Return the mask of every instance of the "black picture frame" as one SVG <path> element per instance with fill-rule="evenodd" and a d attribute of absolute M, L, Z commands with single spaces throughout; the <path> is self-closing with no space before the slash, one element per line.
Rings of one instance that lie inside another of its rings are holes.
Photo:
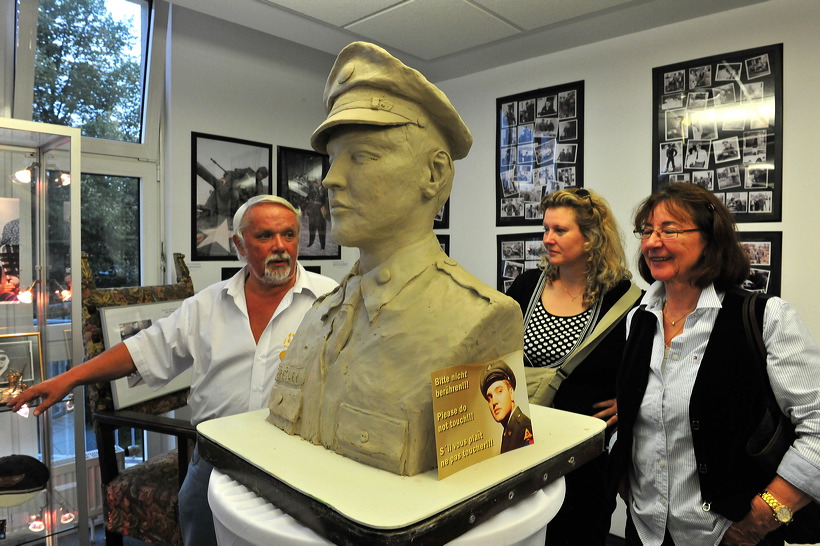
<path fill-rule="evenodd" d="M 539 225 L 542 221 L 540 202 L 543 196 L 565 187 L 584 187 L 584 80 L 525 92 L 496 99 L 496 226 Z"/>
<path fill-rule="evenodd" d="M 747 232 L 738 232 L 742 247 L 750 261 L 750 272 L 749 277 L 741 287 L 754 291 L 762 292 L 777 296 L 781 295 L 782 243 L 782 232 L 774 232 L 759 231 Z"/>
<path fill-rule="evenodd" d="M 277 194 L 289 201 L 302 212 L 299 251 L 299 260 L 341 259 L 341 246 L 331 238 L 331 221 L 327 190 L 321 184 L 329 169 L 329 159 L 327 155 L 313 151 L 281 146 L 277 146 Z"/>
<path fill-rule="evenodd" d="M 233 261 L 238 259 L 231 238 L 233 231 L 233 215 L 240 206 L 253 196 L 272 193 L 272 145 L 223 136 L 192 132 L 191 136 L 192 236 L 191 261 Z"/>
<path fill-rule="evenodd" d="M 782 211 L 783 103 L 782 79 L 783 61 L 782 43 L 713 56 L 653 68 L 653 168 L 652 190 L 656 191 L 669 182 L 678 181 L 696 183 L 713 191 L 732 211 L 737 222 L 781 222 Z"/>
<path fill-rule="evenodd" d="M 544 252 L 543 239 L 543 233 L 535 232 L 521 233 L 497 235 L 497 290 L 505 293 L 517 276 L 527 270 L 538 268 Z"/>
<path fill-rule="evenodd" d="M 436 237 L 441 247 L 445 254 L 449 255 L 450 251 L 450 234 L 441 234 L 435 233 Z"/>
<path fill-rule="evenodd" d="M 449 228 L 449 217 L 450 199 L 448 198 L 442 208 L 439 210 L 434 219 L 433 228 L 436 229 L 445 229 Z"/>

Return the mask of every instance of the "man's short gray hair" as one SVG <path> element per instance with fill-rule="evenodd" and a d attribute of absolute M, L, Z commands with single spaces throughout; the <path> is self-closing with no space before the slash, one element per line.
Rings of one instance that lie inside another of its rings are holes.
<path fill-rule="evenodd" d="M 234 216 L 233 220 L 234 234 L 244 243 L 243 232 L 247 224 L 246 220 L 247 212 L 255 206 L 267 203 L 283 206 L 294 213 L 297 219 L 297 230 L 300 230 L 301 226 L 300 219 L 302 212 L 287 200 L 279 196 L 273 195 L 258 195 L 251 198 L 239 207 Z"/>

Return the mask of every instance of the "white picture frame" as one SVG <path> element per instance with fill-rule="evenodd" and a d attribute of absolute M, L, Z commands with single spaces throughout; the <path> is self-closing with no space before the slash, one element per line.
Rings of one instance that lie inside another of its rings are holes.
<path fill-rule="evenodd" d="M 158 320 L 167 317 L 179 308 L 184 300 L 169 301 L 100 308 L 101 323 L 103 331 L 103 339 L 106 350 L 132 336 L 142 329 L 146 328 Z M 154 391 L 139 377 L 131 376 L 111 381 L 112 396 L 115 409 L 121 409 L 174 392 L 187 388 L 191 385 L 191 370 L 186 370 L 163 387 Z"/>

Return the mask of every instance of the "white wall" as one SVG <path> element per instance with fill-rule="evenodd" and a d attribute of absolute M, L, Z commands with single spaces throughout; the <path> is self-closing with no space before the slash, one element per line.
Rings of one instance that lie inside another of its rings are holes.
<path fill-rule="evenodd" d="M 652 68 L 697 58 L 778 43 L 784 43 L 784 109 L 783 222 L 740 225 L 742 231 L 783 231 L 782 296 L 795 305 L 816 339 L 820 339 L 820 291 L 813 285 L 817 278 L 820 249 L 815 211 L 820 201 L 820 186 L 814 181 L 820 111 L 815 93 L 820 85 L 819 29 L 820 3 L 815 0 L 771 0 L 766 3 L 618 38 L 439 83 L 473 132 L 475 143 L 469 156 L 456 164 L 456 177 L 451 203 L 451 255 L 479 278 L 494 286 L 496 273 L 496 234 L 531 231 L 527 228 L 495 228 L 495 99 L 504 96 L 579 80 L 585 81 L 585 185 L 601 192 L 609 200 L 624 231 L 628 233 L 634 206 L 651 192 Z M 629 235 L 626 241 L 630 259 L 637 253 L 638 241 Z"/>
<path fill-rule="evenodd" d="M 271 174 L 275 193 L 276 183 L 276 146 L 310 149 L 309 138 L 313 130 L 324 118 L 322 91 L 335 57 L 178 6 L 171 6 L 166 74 L 168 85 L 163 132 L 165 143 L 164 171 L 168 252 L 183 252 L 190 267 L 195 288 L 199 290 L 219 280 L 222 267 L 237 267 L 238 261 L 191 262 L 191 131 L 243 139 L 273 145 L 273 168 Z M 340 262 L 312 260 L 303 263 L 321 266 L 324 274 L 340 280 L 355 260 L 358 252 L 345 249 Z"/>
<path fill-rule="evenodd" d="M 820 199 L 820 188 L 813 182 L 816 133 L 820 118 L 814 91 L 820 87 L 820 59 L 815 54 L 820 42 L 816 36 L 820 4 L 814 0 L 774 0 L 749 7 L 672 25 L 524 61 L 440 83 L 474 133 L 475 143 L 468 158 L 458 162 L 450 214 L 451 255 L 481 279 L 494 286 L 496 271 L 496 234 L 525 231 L 529 228 L 495 228 L 495 100 L 499 97 L 578 80 L 585 81 L 586 184 L 606 196 L 626 232 L 635 205 L 651 191 L 652 67 L 777 43 L 784 43 L 784 109 L 783 222 L 740 225 L 742 231 L 783 231 L 782 296 L 794 304 L 816 337 L 820 337 L 820 292 L 814 288 L 820 245 L 813 213 Z M 199 131 L 285 146 L 309 149 L 309 135 L 323 118 L 321 93 L 334 57 L 183 8 L 172 6 L 169 43 L 165 166 L 169 252 L 181 251 L 190 256 L 190 132 Z M 221 268 L 237 264 L 236 262 L 191 262 L 195 285 L 198 289 L 218 280 Z M 330 277 L 341 278 L 356 258 L 356 251 L 344 250 L 341 262 L 316 261 Z M 628 255 L 634 258 L 638 247 L 637 240 L 627 237 Z"/>

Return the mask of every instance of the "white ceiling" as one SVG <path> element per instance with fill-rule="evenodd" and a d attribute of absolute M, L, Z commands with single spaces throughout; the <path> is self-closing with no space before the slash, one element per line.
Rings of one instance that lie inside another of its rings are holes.
<path fill-rule="evenodd" d="M 248 27 L 334 55 L 351 41 L 364 40 L 380 44 L 409 65 L 418 69 L 434 82 L 476 72 L 516 61 L 710 14 L 763 2 L 768 0 L 170 0 L 175 4 Z"/>

